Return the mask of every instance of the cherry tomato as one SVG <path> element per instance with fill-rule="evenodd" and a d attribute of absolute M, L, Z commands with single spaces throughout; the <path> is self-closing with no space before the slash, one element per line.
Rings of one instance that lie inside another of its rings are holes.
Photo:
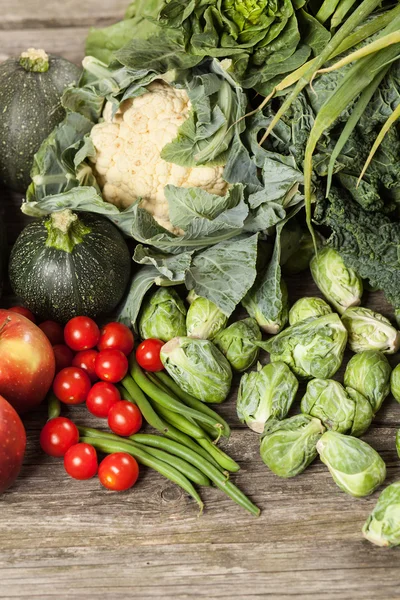
<path fill-rule="evenodd" d="M 8 309 L 8 310 L 19 314 L 23 316 L 28 319 L 34 323 L 36 323 L 36 318 L 32 312 L 28 309 L 22 306 L 14 306 Z"/>
<path fill-rule="evenodd" d="M 121 351 L 127 356 L 132 352 L 134 344 L 134 336 L 129 328 L 121 323 L 115 322 L 111 322 L 103 327 L 100 332 L 100 339 L 98 343 L 98 349 L 101 351 L 107 349 L 116 349 Z"/>
<path fill-rule="evenodd" d="M 92 382 L 97 382 L 98 378 L 95 371 L 95 362 L 98 352 L 93 349 L 88 350 L 84 350 L 77 353 L 73 359 L 72 364 L 73 366 L 78 367 L 82 369 L 87 373 L 89 377 Z"/>
<path fill-rule="evenodd" d="M 47 422 L 40 433 L 40 445 L 44 452 L 53 457 L 60 457 L 64 456 L 68 449 L 79 442 L 79 433 L 77 427 L 70 419 L 63 417 L 56 417 Z"/>
<path fill-rule="evenodd" d="M 102 381 L 94 384 L 88 395 L 86 402 L 86 405 L 89 411 L 94 415 L 101 418 L 107 418 L 110 410 L 112 406 L 119 402 L 121 398 L 118 389 L 111 383 Z"/>
<path fill-rule="evenodd" d="M 108 489 L 116 491 L 124 491 L 132 487 L 137 481 L 139 474 L 139 469 L 138 464 L 134 457 L 126 453 L 118 452 L 106 456 L 99 465 L 98 474 L 99 479 L 102 485 Z"/>
<path fill-rule="evenodd" d="M 58 399 L 66 404 L 74 405 L 84 403 L 91 388 L 90 378 L 84 370 L 76 367 L 67 367 L 58 373 L 55 378 L 53 384 L 53 390 Z"/>
<path fill-rule="evenodd" d="M 149 338 L 141 343 L 138 347 L 136 351 L 136 359 L 140 367 L 148 371 L 155 372 L 163 370 L 164 368 L 160 358 L 160 351 L 164 344 L 161 340 L 153 338 Z"/>
<path fill-rule="evenodd" d="M 112 406 L 108 414 L 108 424 L 113 433 L 122 436 L 127 437 L 136 433 L 141 429 L 142 423 L 142 416 L 140 411 L 137 406 L 128 401 L 122 400 Z"/>
<path fill-rule="evenodd" d="M 58 344 L 53 346 L 53 350 L 55 358 L 56 367 L 55 372 L 56 374 L 65 368 L 71 366 L 73 361 L 74 355 L 72 351 L 69 347 L 64 344 Z"/>
<path fill-rule="evenodd" d="M 100 352 L 96 358 L 95 367 L 96 374 L 101 380 L 108 381 L 112 383 L 116 383 L 122 380 L 125 376 L 128 370 L 128 362 L 127 358 L 120 350 L 112 349 L 108 349 Z"/>
<path fill-rule="evenodd" d="M 99 341 L 100 333 L 98 326 L 93 320 L 88 317 L 83 316 L 79 316 L 71 319 L 66 325 L 64 329 L 64 335 L 65 343 L 73 350 L 78 352 L 79 351 L 90 349 L 95 347 Z"/>
<path fill-rule="evenodd" d="M 58 323 L 54 321 L 48 320 L 39 324 L 38 326 L 44 333 L 49 340 L 52 346 L 60 344 L 64 344 L 64 334 L 63 327 Z"/>
<path fill-rule="evenodd" d="M 80 480 L 86 480 L 95 476 L 97 472 L 98 468 L 97 454 L 95 448 L 89 444 L 85 443 L 78 443 L 69 448 L 64 457 L 64 467 L 66 471 L 72 478 Z"/>

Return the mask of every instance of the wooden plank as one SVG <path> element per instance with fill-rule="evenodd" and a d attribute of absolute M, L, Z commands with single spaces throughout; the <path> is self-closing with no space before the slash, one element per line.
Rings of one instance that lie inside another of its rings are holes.
<path fill-rule="evenodd" d="M 105 26 L 123 18 L 125 12 L 130 0 L 114 0 L 110 2 L 94 0 L 86 0 L 82 2 L 78 0 L 64 0 L 60 2 L 44 2 L 40 0 L 18 0 L 11 2 L 7 0 L 0 0 L 0 13 L 2 17 L 0 23 L 0 30 L 16 30 L 45 28 L 64 28 L 98 26 Z"/>
<path fill-rule="evenodd" d="M 85 39 L 88 31 L 88 27 L 81 27 L 79 28 L 57 28 L 41 29 L 19 30 L 0 30 L 0 63 L 11 56 L 17 56 L 23 51 L 30 47 L 44 48 L 48 53 L 60 55 L 74 63 L 80 65 L 84 55 Z"/>

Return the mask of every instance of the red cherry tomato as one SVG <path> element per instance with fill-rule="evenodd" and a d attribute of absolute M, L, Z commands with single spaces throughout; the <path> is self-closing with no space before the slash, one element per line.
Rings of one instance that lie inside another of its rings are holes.
<path fill-rule="evenodd" d="M 108 349 L 100 352 L 96 358 L 95 367 L 96 374 L 101 380 L 116 383 L 122 380 L 125 376 L 128 370 L 128 362 L 127 358 L 120 350 L 112 349 Z"/>
<path fill-rule="evenodd" d="M 53 390 L 58 399 L 66 404 L 74 405 L 84 403 L 91 388 L 90 378 L 84 370 L 76 367 L 67 367 L 58 373 L 55 378 L 53 384 Z"/>
<path fill-rule="evenodd" d="M 79 442 L 79 433 L 77 427 L 70 419 L 62 417 L 56 417 L 47 422 L 40 433 L 40 445 L 44 452 L 49 455 L 55 457 L 60 457 L 64 456 L 68 449 Z"/>
<path fill-rule="evenodd" d="M 22 306 L 14 306 L 8 309 L 8 310 L 19 314 L 23 316 L 28 319 L 34 323 L 36 323 L 36 318 L 32 312 L 28 309 Z"/>
<path fill-rule="evenodd" d="M 69 347 L 64 344 L 58 344 L 53 346 L 53 350 L 55 358 L 56 367 L 55 372 L 56 374 L 66 367 L 71 367 L 74 356 L 73 352 Z"/>
<path fill-rule="evenodd" d="M 98 378 L 95 371 L 95 362 L 98 352 L 93 349 L 85 350 L 77 353 L 73 359 L 72 364 L 73 366 L 78 367 L 84 370 L 88 375 L 92 383 L 93 382 L 97 382 Z"/>
<path fill-rule="evenodd" d="M 128 401 L 122 400 L 112 406 L 108 414 L 108 424 L 113 433 L 122 436 L 127 437 L 136 433 L 141 429 L 142 423 L 142 416 L 140 411 L 137 406 Z"/>
<path fill-rule="evenodd" d="M 114 405 L 120 401 L 120 394 L 117 388 L 111 383 L 102 381 L 94 384 L 88 395 L 86 402 L 86 405 L 89 411 L 95 416 L 102 418 L 107 418 L 110 410 Z"/>
<path fill-rule="evenodd" d="M 65 343 L 73 350 L 77 352 L 95 347 L 99 341 L 100 333 L 98 326 L 93 320 L 88 317 L 83 316 L 79 316 L 71 319 L 66 325 L 64 329 L 64 335 Z"/>
<path fill-rule="evenodd" d="M 103 327 L 100 332 L 100 339 L 98 343 L 98 349 L 101 351 L 107 349 L 116 349 L 121 351 L 127 356 L 132 352 L 134 344 L 134 338 L 133 334 L 129 328 L 121 323 L 115 322 L 111 322 Z"/>
<path fill-rule="evenodd" d="M 80 480 L 86 480 L 95 476 L 97 472 L 98 468 L 97 454 L 94 447 L 86 443 L 78 443 L 69 448 L 64 457 L 64 467 L 66 471 L 72 478 Z"/>
<path fill-rule="evenodd" d="M 160 358 L 160 351 L 164 344 L 161 340 L 153 338 L 149 338 L 141 343 L 138 347 L 136 351 L 136 359 L 140 367 L 148 371 L 155 372 L 163 370 L 164 368 Z"/>
<path fill-rule="evenodd" d="M 116 491 L 124 491 L 132 487 L 137 481 L 139 474 L 139 469 L 137 461 L 130 454 L 119 452 L 107 455 L 99 465 L 98 474 L 99 479 L 102 485 L 108 489 Z"/>
<path fill-rule="evenodd" d="M 63 327 L 58 323 L 54 321 L 48 320 L 39 324 L 38 326 L 43 332 L 49 340 L 52 346 L 59 344 L 64 344 L 64 338 Z"/>

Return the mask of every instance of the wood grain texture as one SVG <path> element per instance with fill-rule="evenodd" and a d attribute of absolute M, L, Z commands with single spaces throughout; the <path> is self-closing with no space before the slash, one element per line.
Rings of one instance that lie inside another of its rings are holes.
<path fill-rule="evenodd" d="M 104 491 L 96 479 L 79 483 L 66 477 L 61 460 L 44 456 L 39 449 L 38 436 L 47 416 L 43 407 L 24 419 L 28 435 L 28 450 L 21 475 L 14 486 L 0 497 L 0 599 L 110 599 L 129 598 L 149 600 L 220 599 L 257 600 L 263 598 L 282 600 L 303 599 L 351 600 L 396 599 L 400 597 L 400 551 L 376 548 L 361 538 L 360 530 L 378 495 L 358 501 L 342 493 L 333 482 L 325 466 L 318 460 L 302 475 L 292 480 L 280 480 L 264 466 L 259 456 L 258 436 L 239 423 L 235 414 L 235 395 L 236 381 L 231 399 L 218 408 L 233 426 L 232 438 L 224 446 L 241 465 L 241 472 L 232 478 L 264 511 L 258 519 L 248 515 L 216 489 L 204 489 L 201 493 L 206 505 L 205 513 L 199 518 L 196 505 L 185 493 L 156 473 L 143 469 L 137 486 L 129 492 L 120 494 Z M 32 0 L 9 3 L 1 0 L 0 60 L 31 45 L 41 46 L 79 63 L 83 54 L 83 42 L 89 23 L 117 21 L 125 7 L 125 2 L 56 2 Z M 400 406 L 389 398 L 364 438 L 381 453 L 388 466 L 388 484 L 400 478 L 400 464 L 395 449 L 395 433 L 400 424 Z M 28 220 L 19 212 L 20 196 L 0 190 L 10 244 Z M 289 281 L 290 300 L 318 292 L 309 277 L 301 275 Z M 104 425 L 79 406 L 65 411 L 80 423 L 95 426 Z M 391 317 L 391 309 L 380 294 L 366 294 L 366 304 Z M 393 365 L 399 361 L 397 356 L 392 358 Z"/>

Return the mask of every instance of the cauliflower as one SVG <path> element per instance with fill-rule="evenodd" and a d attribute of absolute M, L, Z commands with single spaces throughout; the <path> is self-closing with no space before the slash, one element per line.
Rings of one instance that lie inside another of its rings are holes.
<path fill-rule="evenodd" d="M 222 196 L 227 192 L 229 185 L 222 177 L 223 167 L 200 166 L 191 168 L 179 166 L 165 161 L 160 156 L 163 147 L 177 136 L 178 129 L 188 117 L 191 109 L 190 101 L 186 91 L 174 88 L 163 81 L 157 79 L 147 87 L 147 92 L 140 96 L 123 102 L 114 117 L 112 117 L 112 105 L 108 102 L 103 113 L 103 121 L 95 125 L 90 133 L 97 154 L 92 160 L 96 178 L 101 188 L 104 199 L 122 209 L 126 208 L 141 197 L 141 206 L 148 211 L 161 226 L 175 233 L 182 233 L 173 227 L 169 220 L 168 204 L 163 189 L 168 183 L 180 187 L 201 187 L 210 193 Z"/>

